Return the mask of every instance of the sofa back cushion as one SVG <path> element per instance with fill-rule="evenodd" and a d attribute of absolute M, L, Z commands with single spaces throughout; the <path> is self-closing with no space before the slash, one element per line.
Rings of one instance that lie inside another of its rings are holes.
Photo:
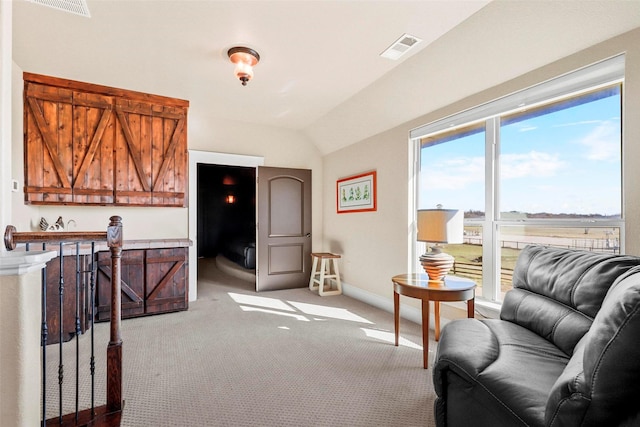
<path fill-rule="evenodd" d="M 537 333 L 553 343 L 568 355 L 572 354 L 577 343 L 589 329 L 609 289 L 616 279 L 633 267 L 640 265 L 640 258 L 636 257 L 597 253 L 539 246 L 526 246 L 518 257 L 513 277 L 513 289 L 506 294 L 500 314 L 501 319 L 513 322 Z"/>
<path fill-rule="evenodd" d="M 640 391 L 640 267 L 636 267 L 624 274 L 614 283 L 604 299 L 601 309 L 596 316 L 590 329 L 579 342 L 573 355 L 565 369 L 552 388 L 545 412 L 545 425 L 552 426 L 579 425 L 583 426 L 626 425 L 637 425 L 640 421 L 640 405 L 638 405 L 638 395 Z"/>

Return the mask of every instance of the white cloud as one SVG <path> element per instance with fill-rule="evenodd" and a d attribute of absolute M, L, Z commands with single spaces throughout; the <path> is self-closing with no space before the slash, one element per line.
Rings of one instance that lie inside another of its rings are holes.
<path fill-rule="evenodd" d="M 556 128 L 563 127 L 576 126 L 587 125 L 598 124 L 602 122 L 602 120 L 582 120 L 584 121 L 571 122 L 554 125 L 552 127 Z"/>
<path fill-rule="evenodd" d="M 484 159 L 480 157 L 457 157 L 436 164 L 430 165 L 429 169 L 422 174 L 423 180 L 420 184 L 431 190 L 456 190 L 465 189 L 471 183 L 484 182 Z M 535 151 L 521 154 L 505 154 L 501 156 L 500 165 L 501 178 L 506 180 L 515 178 L 553 176 L 567 164 L 559 159 L 559 155 Z"/>
<path fill-rule="evenodd" d="M 482 182 L 484 178 L 484 158 L 480 157 L 457 157 L 430 166 L 429 169 L 422 174 L 423 180 L 420 185 L 431 190 L 456 190 L 466 188 L 467 184 L 475 182 Z"/>
<path fill-rule="evenodd" d="M 536 176 L 534 177 L 546 176 L 546 177 L 555 175 L 557 171 L 565 167 L 565 162 L 559 159 L 559 155 L 548 153 L 535 151 L 531 151 L 527 153 L 517 154 L 505 154 L 500 157 L 500 175 L 502 179 L 506 179 L 521 178 L 529 176 Z"/>
<path fill-rule="evenodd" d="M 618 124 L 610 121 L 603 121 L 584 137 L 576 142 L 586 147 L 587 151 L 584 156 L 589 160 L 604 161 L 615 161 L 619 160 L 620 152 L 620 128 Z"/>

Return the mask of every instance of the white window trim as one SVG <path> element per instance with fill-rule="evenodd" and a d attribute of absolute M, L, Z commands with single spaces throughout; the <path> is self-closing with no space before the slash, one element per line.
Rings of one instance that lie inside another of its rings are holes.
<path fill-rule="evenodd" d="M 409 137 L 413 140 L 422 138 L 426 136 L 453 129 L 458 126 L 462 126 L 485 120 L 491 117 L 504 114 L 552 100 L 613 83 L 624 80 L 625 54 L 615 56 L 524 89 L 486 103 L 424 125 L 410 131 Z"/>

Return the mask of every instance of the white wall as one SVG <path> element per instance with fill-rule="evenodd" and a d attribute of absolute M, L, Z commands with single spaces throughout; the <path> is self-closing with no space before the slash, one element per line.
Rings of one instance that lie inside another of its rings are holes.
<path fill-rule="evenodd" d="M 7 223 L 10 217 L 11 211 L 11 204 L 4 201 L 10 199 L 11 173 L 11 116 L 12 112 L 11 108 L 11 87 L 12 45 L 12 2 L 1 1 L 0 4 L 0 202 L 0 225 Z M 0 250 L 4 251 L 4 245 Z"/>
<path fill-rule="evenodd" d="M 407 142 L 409 131 L 416 127 L 461 111 L 622 52 L 626 52 L 626 79 L 624 87 L 623 138 L 624 144 L 623 155 L 624 215 L 626 219 L 626 253 L 640 255 L 640 190 L 637 185 L 640 180 L 640 168 L 636 167 L 640 155 L 640 80 L 640 29 L 636 29 L 467 98 L 435 111 L 429 112 L 417 119 L 324 157 L 324 249 L 342 252 L 344 281 L 350 285 L 392 300 L 391 276 L 407 271 L 409 252 L 410 224 L 408 220 L 409 151 Z M 378 169 L 378 211 L 370 213 L 336 214 L 335 205 L 335 182 L 339 178 L 370 169 Z M 438 67 L 456 67 L 456 55 L 464 55 L 465 46 L 449 45 L 448 59 L 439 56 Z M 425 93 L 429 93 L 429 85 L 456 86 L 456 80 L 451 81 L 421 82 Z M 477 70 L 469 68 L 457 78 L 470 82 Z M 388 99 L 383 101 L 401 107 L 402 99 Z"/>

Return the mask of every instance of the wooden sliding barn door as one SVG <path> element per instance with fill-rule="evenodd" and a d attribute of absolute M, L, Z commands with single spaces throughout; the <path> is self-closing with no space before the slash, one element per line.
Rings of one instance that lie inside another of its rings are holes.
<path fill-rule="evenodd" d="M 26 164 L 25 189 L 26 202 L 95 203 L 113 203 L 113 133 L 105 130 L 112 129 L 114 124 L 112 114 L 112 98 L 95 94 L 88 94 L 60 88 L 30 83 L 25 87 L 25 160 Z"/>

